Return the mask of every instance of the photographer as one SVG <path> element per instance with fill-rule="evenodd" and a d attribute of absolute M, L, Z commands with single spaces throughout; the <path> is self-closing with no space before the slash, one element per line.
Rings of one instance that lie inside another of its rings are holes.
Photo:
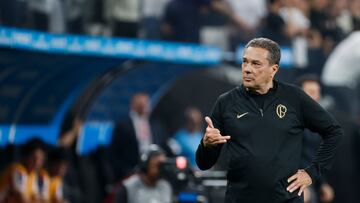
<path fill-rule="evenodd" d="M 124 180 L 119 188 L 116 192 L 115 197 L 115 203 L 141 203 L 146 202 L 167 203 L 171 203 L 172 191 L 170 184 L 165 180 L 160 177 L 160 165 L 166 161 L 166 157 L 164 151 L 156 145 L 151 145 L 146 152 L 143 153 L 140 158 L 139 169 L 138 173 L 136 173 L 128 178 Z"/>

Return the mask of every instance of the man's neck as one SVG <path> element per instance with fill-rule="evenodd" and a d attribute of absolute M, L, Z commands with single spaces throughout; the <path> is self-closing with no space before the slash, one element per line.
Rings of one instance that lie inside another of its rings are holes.
<path fill-rule="evenodd" d="M 129 117 L 135 118 L 148 119 L 148 115 L 144 114 L 139 114 L 138 112 L 131 110 L 133 111 L 130 111 L 129 115 L 131 116 Z"/>
<path fill-rule="evenodd" d="M 257 89 L 253 89 L 245 88 L 248 90 L 249 92 L 249 90 L 257 93 L 263 95 L 269 92 L 270 89 L 273 88 L 274 85 L 272 80 L 271 82 L 265 85 L 264 86 Z"/>
<path fill-rule="evenodd" d="M 149 187 L 154 187 L 156 185 L 156 181 L 151 180 L 151 179 L 144 174 L 140 174 L 140 177 L 144 184 Z"/>

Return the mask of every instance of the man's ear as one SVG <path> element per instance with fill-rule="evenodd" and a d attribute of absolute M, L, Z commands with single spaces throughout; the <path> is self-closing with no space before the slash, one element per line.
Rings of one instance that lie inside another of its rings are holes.
<path fill-rule="evenodd" d="M 271 66 L 272 71 L 271 75 L 273 79 L 274 78 L 276 73 L 277 73 L 279 69 L 279 65 L 277 64 L 275 64 Z"/>

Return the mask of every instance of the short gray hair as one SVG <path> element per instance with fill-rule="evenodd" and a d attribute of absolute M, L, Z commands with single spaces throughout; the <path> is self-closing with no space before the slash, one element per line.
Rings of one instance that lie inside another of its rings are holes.
<path fill-rule="evenodd" d="M 247 47 L 261 48 L 266 49 L 268 52 L 268 60 L 271 65 L 275 64 L 279 65 L 281 54 L 280 48 L 278 44 L 274 41 L 267 38 L 254 38 L 246 44 L 245 49 L 249 48 Z"/>

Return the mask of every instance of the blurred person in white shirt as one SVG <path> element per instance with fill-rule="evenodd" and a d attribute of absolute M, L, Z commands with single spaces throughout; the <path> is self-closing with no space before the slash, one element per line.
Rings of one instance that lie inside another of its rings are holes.
<path fill-rule="evenodd" d="M 233 29 L 230 34 L 233 39 L 233 45 L 237 46 L 239 42 L 240 43 L 244 43 L 255 37 L 259 34 L 261 24 L 261 20 L 266 16 L 267 12 L 266 4 L 266 0 L 225 0 L 229 5 L 231 9 L 230 16 L 234 24 Z"/>
<path fill-rule="evenodd" d="M 112 35 L 115 36 L 123 37 L 136 38 L 138 35 L 140 16 L 141 18 L 140 7 L 140 0 L 105 0 L 104 8 L 104 12 L 105 18 L 112 28 Z"/>
<path fill-rule="evenodd" d="M 288 35 L 292 40 L 292 45 L 294 58 L 294 62 L 296 67 L 302 68 L 306 67 L 308 63 L 308 59 L 307 54 L 308 46 L 307 42 L 306 35 L 310 26 L 310 22 L 305 12 L 306 8 L 308 8 L 308 4 L 306 1 L 292 0 L 284 0 L 284 7 L 280 9 L 280 14 L 288 26 Z"/>

